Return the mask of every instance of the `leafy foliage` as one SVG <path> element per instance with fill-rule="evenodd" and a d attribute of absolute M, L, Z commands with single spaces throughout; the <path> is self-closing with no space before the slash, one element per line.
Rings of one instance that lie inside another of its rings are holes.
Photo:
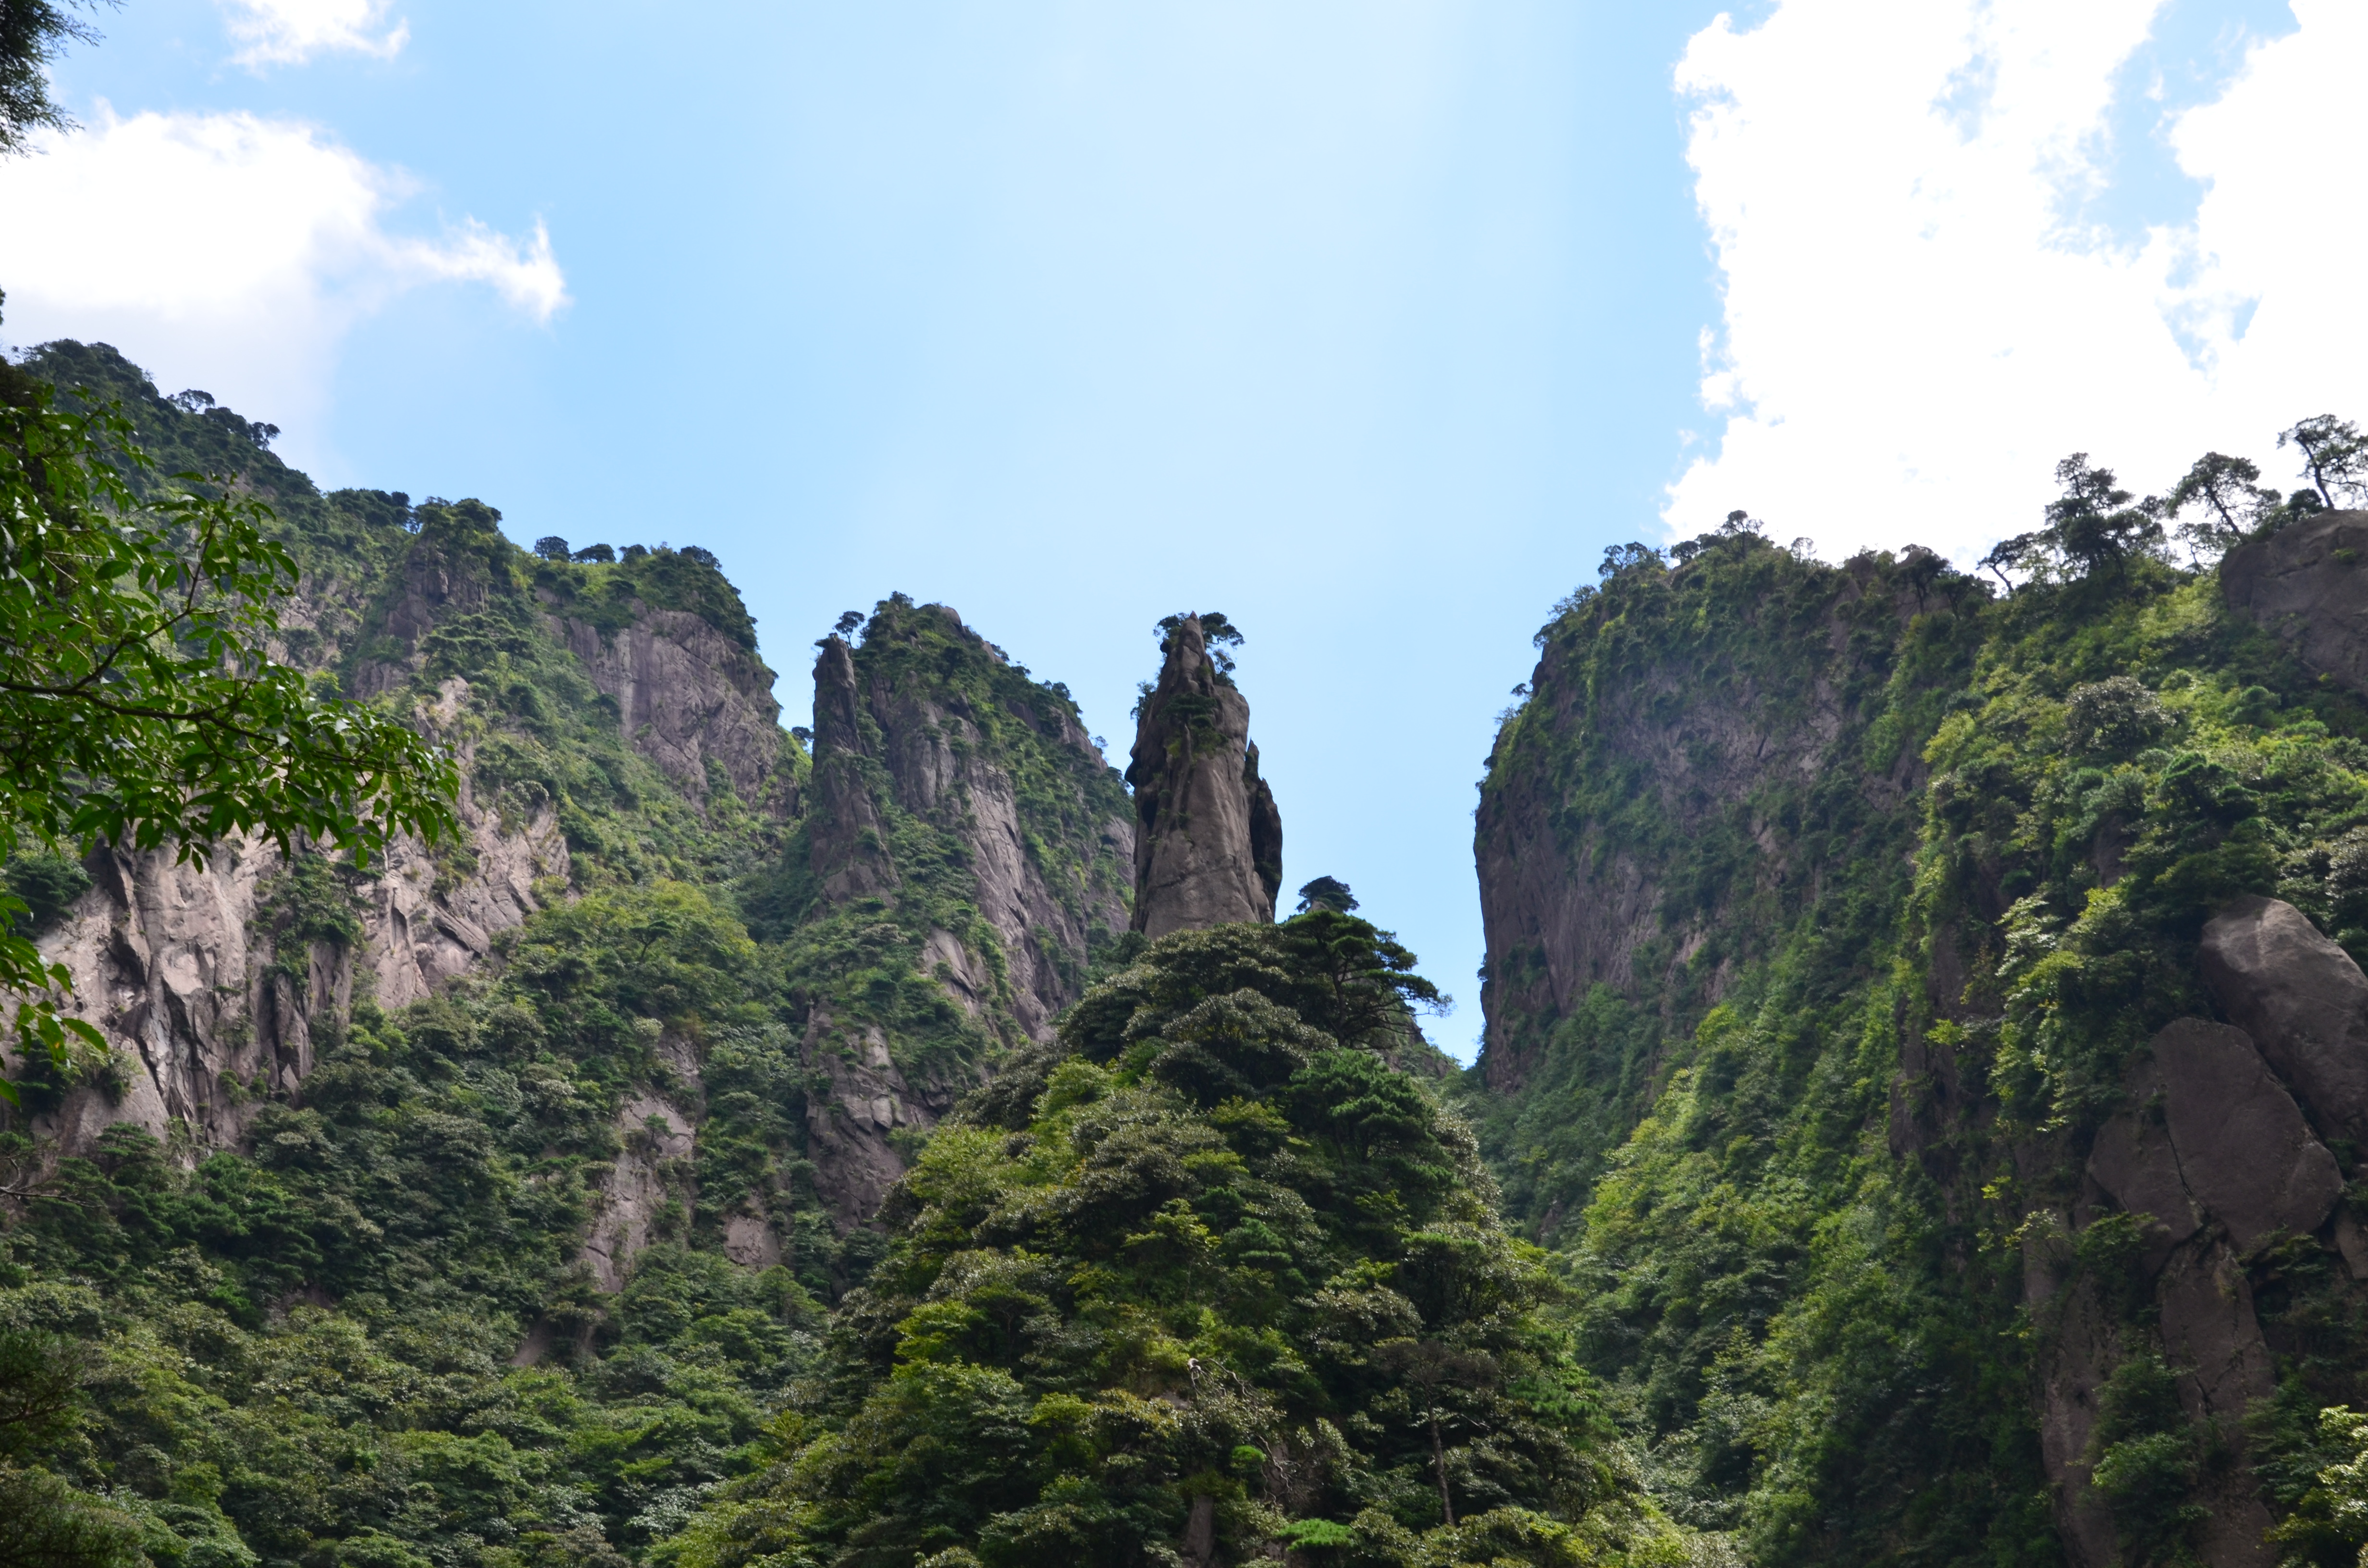
<path fill-rule="evenodd" d="M 824 1362 L 780 1426 L 784 1451 L 768 1470 L 731 1488 L 667 1553 L 688 1568 L 814 1561 L 1120 1563 L 1163 1562 L 1197 1529 L 1218 1561 L 1247 1561 L 1276 1541 L 1361 1562 L 1448 1562 L 1483 1550 L 1501 1562 L 1684 1562 L 1680 1540 L 1641 1498 L 1606 1437 L 1593 1388 L 1568 1360 L 1549 1313 L 1558 1292 L 1536 1255 L 1498 1232 L 1472 1142 L 1450 1113 L 1372 1049 L 1407 1037 L 1406 998 L 1429 994 L 1401 949 L 1362 920 L 1323 910 L 1278 927 L 1224 926 L 1156 942 L 1064 1018 L 1059 1049 L 1024 1060 L 933 1139 L 892 1200 L 888 1255 L 840 1310 Z"/>
<path fill-rule="evenodd" d="M 41 128 L 70 130 L 74 123 L 50 96 L 47 64 L 62 53 L 66 40 L 96 42 L 98 35 L 89 25 L 51 0 L 14 0 L 0 15 L 0 157 L 26 152 L 28 132 Z"/>
<path fill-rule="evenodd" d="M 1300 901 L 1297 913 L 1304 914 L 1320 907 L 1344 914 L 1352 913 L 1360 905 L 1348 885 L 1328 875 L 1313 880 L 1299 890 Z"/>
<path fill-rule="evenodd" d="M 1179 612 L 1162 618 L 1154 629 L 1163 657 L 1167 653 L 1169 640 L 1188 619 L 1197 619 L 1212 662 L 1220 678 L 1228 680 L 1236 665 L 1232 651 L 1242 644 L 1245 637 L 1222 612 Z"/>

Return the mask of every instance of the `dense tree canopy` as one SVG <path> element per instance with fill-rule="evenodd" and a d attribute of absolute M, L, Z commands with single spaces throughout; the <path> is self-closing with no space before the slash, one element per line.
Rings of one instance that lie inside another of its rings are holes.
<path fill-rule="evenodd" d="M 1548 1314 L 1558 1292 L 1535 1254 L 1501 1233 L 1468 1133 L 1383 1051 L 1418 1050 L 1406 1000 L 1430 995 L 1402 949 L 1363 920 L 1322 909 L 1280 926 L 1231 926 L 1166 937 L 1090 993 L 1062 1024 L 1059 1048 L 1022 1061 L 933 1139 L 891 1203 L 889 1254 L 843 1309 L 814 1394 L 781 1424 L 782 1458 L 730 1494 L 673 1550 L 686 1568 L 769 1562 L 1070 1564 L 1245 1562 L 1286 1546 L 1360 1563 L 1683 1562 L 1677 1540 L 1621 1468 L 1589 1384 L 1569 1363 Z"/>

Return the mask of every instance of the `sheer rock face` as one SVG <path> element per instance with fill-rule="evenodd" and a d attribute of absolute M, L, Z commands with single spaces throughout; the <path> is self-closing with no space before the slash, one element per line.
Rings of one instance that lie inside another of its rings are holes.
<path fill-rule="evenodd" d="M 85 863 L 94 884 L 39 945 L 50 960 L 65 963 L 74 978 L 75 1010 L 109 1040 L 115 1084 L 77 1086 L 31 1128 L 63 1154 L 85 1153 L 108 1125 L 131 1121 L 163 1138 L 178 1120 L 195 1135 L 188 1153 L 236 1145 L 267 1095 L 293 1096 L 314 1064 L 313 1035 L 322 1018 L 340 1017 L 350 1005 L 359 967 L 383 1006 L 400 1006 L 428 994 L 488 953 L 495 934 L 521 923 L 538 907 L 537 881 L 568 877 L 568 850 L 550 807 L 508 830 L 469 793 L 464 753 L 460 815 L 476 865 L 466 876 L 438 888 L 438 866 L 426 846 L 406 838 L 392 845 L 376 875 L 356 888 L 362 936 L 353 947 L 316 941 L 286 952 L 269 931 L 273 885 L 285 868 L 276 846 L 242 840 L 217 846 L 205 867 L 177 861 L 173 849 L 97 852 Z M 445 703 L 457 707 L 460 681 L 448 682 Z"/>
<path fill-rule="evenodd" d="M 1126 780 L 1133 787 L 1137 816 L 1133 928 L 1155 939 L 1175 931 L 1243 921 L 1272 922 L 1281 881 L 1281 826 L 1271 792 L 1258 775 L 1257 748 L 1248 743 L 1249 707 L 1238 689 L 1221 676 L 1208 653 L 1201 621 L 1189 616 L 1168 640 L 1159 681 L 1143 704 Z"/>
<path fill-rule="evenodd" d="M 795 802 L 776 781 L 782 744 L 778 704 L 770 695 L 775 675 L 753 653 L 732 642 L 695 615 L 677 610 L 651 609 L 636 601 L 637 618 L 632 626 L 609 636 L 582 620 L 552 619 L 551 629 L 576 657 L 599 690 L 617 703 L 620 733 L 694 800 L 704 801 L 710 790 L 709 762 L 719 765 L 739 799 L 782 815 L 794 814 Z"/>
<path fill-rule="evenodd" d="M 2368 510 L 2321 512 L 2291 524 L 2268 539 L 2242 544 L 2225 556 L 2219 574 L 2227 604 L 2281 637 L 2308 668 L 2368 693 Z"/>
<path fill-rule="evenodd" d="M 926 667 L 873 657 L 836 636 L 825 639 L 815 665 L 814 748 L 807 830 L 811 867 L 827 904 L 900 898 L 911 872 L 896 864 L 895 824 L 927 827 L 951 837 L 984 930 L 929 929 L 916 962 L 955 1005 L 1008 1044 L 1052 1039 L 1053 1018 L 1080 994 L 1091 947 L 1126 927 L 1127 910 L 1117 881 L 1056 887 L 1040 846 L 1051 840 L 1082 865 L 1133 862 L 1133 824 L 1085 800 L 1084 826 L 1031 814 L 1014 771 L 1044 768 L 1047 757 L 1080 775 L 1109 776 L 1099 750 L 1063 705 L 1011 699 L 995 725 L 973 706 L 979 687 L 940 678 Z M 804 1037 L 805 1062 L 826 1085 L 808 1098 L 807 1122 L 817 1191 L 842 1228 L 869 1222 L 905 1165 L 890 1134 L 931 1127 L 975 1080 L 913 1079 L 894 1061 L 896 1043 L 875 1027 L 815 1008 Z M 875 618 L 872 636 L 892 640 L 915 628 L 955 640 L 951 656 L 1004 662 L 946 606 L 905 606 Z M 1000 721 L 1016 721 L 1033 741 L 997 743 L 990 729 L 1017 733 Z"/>
<path fill-rule="evenodd" d="M 1568 791 L 1578 769 L 1625 772 L 1690 836 L 1741 826 L 1756 854 L 1731 897 L 1759 886 L 1814 883 L 1820 870 L 1796 846 L 1792 825 L 1757 814 L 1753 801 L 1770 786 L 1824 778 L 1846 778 L 1876 812 L 1896 812 L 1921 781 L 1923 767 L 1916 748 L 1874 759 L 1864 753 L 1849 694 L 1884 661 L 1864 629 L 1895 634 L 1925 608 L 1905 584 L 1854 561 L 1822 574 L 1825 602 L 1816 619 L 1765 630 L 1799 654 L 1779 669 L 1748 667 L 1731 646 L 1686 647 L 1607 676 L 1593 667 L 1586 643 L 1546 642 L 1517 718 L 1499 728 L 1475 814 L 1474 854 L 1486 947 L 1486 1042 L 1478 1065 L 1492 1090 L 1516 1091 L 1528 1080 L 1554 1029 L 1599 983 L 1633 997 L 1676 980 L 1715 930 L 1733 926 L 1729 909 L 1670 899 L 1669 868 L 1620 838 L 1611 824 L 1577 810 Z M 1703 977 L 1703 992 L 1714 1001 L 1727 982 L 1724 969 Z M 1685 590 L 1688 568 L 1668 574 L 1673 592 Z"/>

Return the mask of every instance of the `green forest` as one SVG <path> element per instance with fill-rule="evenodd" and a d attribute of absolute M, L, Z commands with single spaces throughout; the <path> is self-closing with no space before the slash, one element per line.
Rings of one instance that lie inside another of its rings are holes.
<path fill-rule="evenodd" d="M 2285 626 L 2232 608 L 2227 562 L 2343 523 L 2357 432 L 2310 421 L 2313 488 L 2282 497 L 2215 454 L 2168 501 L 2137 503 L 2083 457 L 2059 470 L 2065 498 L 1970 574 L 1913 546 L 1831 564 L 1772 543 L 1748 517 L 1668 550 L 1631 544 L 1556 608 L 1486 766 L 1477 827 L 1484 900 L 1525 876 L 1583 913 L 1568 930 L 1492 910 L 1483 1058 L 1459 1070 L 1421 1032 L 1441 992 L 1339 881 L 1311 881 L 1295 915 L 1144 937 L 1131 928 L 1133 804 L 1064 685 L 1038 679 L 948 610 L 893 593 L 818 641 L 814 729 L 780 730 L 747 608 L 703 549 L 508 540 L 487 503 L 317 487 L 268 451 L 270 432 L 195 392 L 168 397 L 106 347 L 51 344 L 7 369 L 10 615 L 63 617 L 58 669 L 5 696 L 9 1101 L 0 1152 L 0 1568 L 1003 1568 L 1024 1564 L 1554 1565 L 2062 1562 L 2089 1517 L 2125 1564 L 2214 1562 L 2229 1497 L 2260 1510 L 2262 1562 L 2353 1563 L 2368 1537 L 2368 1308 L 2345 1251 L 2368 1212 L 2356 1144 L 2328 1135 L 2343 1193 L 2323 1224 L 2210 1254 L 2258 1330 L 2260 1391 L 2237 1415 L 2200 1409 L 2146 1215 L 2101 1198 L 2091 1149 L 2133 1106 L 2132 1068 L 2174 1018 L 2228 1019 L 2199 959 L 2206 922 L 2250 895 L 2290 904 L 2337 953 L 2368 959 L 2368 699 Z M 2050 1459 L 2051 1392 L 2088 1378 L 2082 1442 Z M 151 696 L 75 670 L 107 634 Z"/>

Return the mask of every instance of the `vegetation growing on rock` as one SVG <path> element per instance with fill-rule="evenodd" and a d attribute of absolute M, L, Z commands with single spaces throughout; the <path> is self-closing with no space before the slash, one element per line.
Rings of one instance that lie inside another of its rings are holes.
<path fill-rule="evenodd" d="M 768 1470 L 734 1487 L 667 1554 L 689 1568 L 790 1562 L 1121 1564 L 1171 1560 L 1246 1561 L 1284 1547 L 1359 1562 L 1684 1562 L 1682 1546 L 1621 1463 L 1589 1381 L 1572 1363 L 1553 1311 L 1561 1295 L 1532 1250 L 1503 1235 L 1470 1138 L 1421 1085 L 1383 1060 L 1414 1045 L 1406 1002 L 1430 994 L 1403 951 L 1365 922 L 1325 909 L 1278 926 L 1224 926 L 1163 937 L 1066 1015 L 1057 1047 L 1032 1054 L 939 1130 L 892 1201 L 893 1241 L 867 1284 L 843 1305 L 818 1372 L 776 1429 L 782 1453 Z"/>
<path fill-rule="evenodd" d="M 2368 822 L 2368 710 L 2355 694 L 2297 665 L 2273 635 L 2224 607 L 2216 574 L 2181 569 L 2146 544 L 2074 553 L 2003 597 L 1916 550 L 1827 566 L 1776 548 L 1740 522 L 1670 552 L 1630 547 L 1543 630 L 1532 695 L 1504 724 L 1484 788 L 1480 852 L 1492 915 L 1488 1040 L 1471 1105 L 1517 1221 L 1556 1246 L 1578 1299 L 1578 1352 L 1642 1441 L 1677 1517 L 1736 1532 L 1755 1562 L 2052 1561 L 2090 1517 L 2135 1561 L 2185 1561 L 2206 1521 L 2260 1488 L 2271 1517 L 2291 1512 L 2325 1460 L 2316 1413 L 2368 1395 L 2362 1305 L 2329 1232 L 2237 1259 L 2260 1322 L 2233 1331 L 2274 1362 L 2274 1397 L 2199 1426 L 2193 1355 L 2163 1347 L 2181 1312 L 2129 1248 L 2148 1220 L 2100 1211 L 2083 1168 L 2095 1131 L 2125 1103 L 2124 1069 L 2169 1020 L 2220 1013 L 2196 960 L 2205 919 L 2247 892 L 2286 898 L 2360 955 L 2368 931 L 2339 861 Z M 2112 1394 L 2089 1437 L 2057 1453 L 2042 1437 L 2066 1391 L 2092 1378 L 2131 1392 L 2158 1364 L 2183 1395 Z M 2084 526 L 2127 496 L 2075 494 L 2058 509 Z"/>
<path fill-rule="evenodd" d="M 459 762 L 466 834 L 382 880 L 303 843 L 242 883 L 228 870 L 196 892 L 244 914 L 245 933 L 154 925 L 191 891 L 145 881 L 149 865 L 109 862 L 98 882 L 69 858 L 18 855 L 6 869 L 33 937 L 113 955 L 167 935 L 217 970 L 251 944 L 260 989 L 209 995 L 202 1017 L 94 1010 L 112 1051 L 27 1063 L 25 1106 L 0 1134 L 11 1217 L 0 1238 L 0 1482 L 18 1545 L 95 1563 L 492 1568 L 634 1560 L 681 1526 L 709 1490 L 763 1463 L 768 1425 L 818 1352 L 825 1306 L 862 1276 L 878 1239 L 825 1207 L 814 1131 L 829 1086 L 809 1037 L 822 998 L 860 1017 L 885 987 L 937 1020 L 962 1017 L 981 1055 L 1026 1040 L 996 994 L 976 1023 L 915 957 L 929 927 L 952 925 L 991 962 L 1004 937 L 960 914 L 976 897 L 965 841 L 934 828 L 891 904 L 854 922 L 791 897 L 810 860 L 806 750 L 776 728 L 746 611 L 705 551 L 626 548 L 617 561 L 539 560 L 507 541 L 487 505 L 357 490 L 324 496 L 211 399 L 165 397 L 109 348 L 52 344 L 27 367 L 125 409 L 138 441 L 168 466 L 239 473 L 302 574 L 277 655 L 427 729 Z M 1124 811 L 1109 768 L 1042 739 L 1076 727 L 1066 698 L 904 601 L 884 608 L 867 657 L 916 699 L 973 704 L 975 760 L 1014 777 L 1026 854 L 1081 912 L 1073 949 L 1043 939 L 1083 987 L 1086 908 L 1104 886 L 1123 926 L 1124 847 L 1104 845 L 1095 813 Z M 622 721 L 609 642 L 656 638 L 736 729 L 699 729 L 711 764 L 700 776 Z M 438 941 L 478 944 L 430 998 L 399 1007 L 371 992 L 398 908 Z M 209 1121 L 139 1123 L 165 1068 L 205 1071 Z M 7 1418 L 26 1366 L 68 1369 L 80 1392 L 29 1427 Z M 501 893 L 508 928 L 476 924 L 496 846 L 542 845 Z M 927 1060 L 936 1037 L 892 1007 L 880 1012 L 894 1055 Z M 841 934 L 916 920 L 912 946 L 840 944 Z M 279 1028 L 279 1066 L 214 1073 Z M 939 820 L 958 829 L 970 803 L 957 792 Z"/>

